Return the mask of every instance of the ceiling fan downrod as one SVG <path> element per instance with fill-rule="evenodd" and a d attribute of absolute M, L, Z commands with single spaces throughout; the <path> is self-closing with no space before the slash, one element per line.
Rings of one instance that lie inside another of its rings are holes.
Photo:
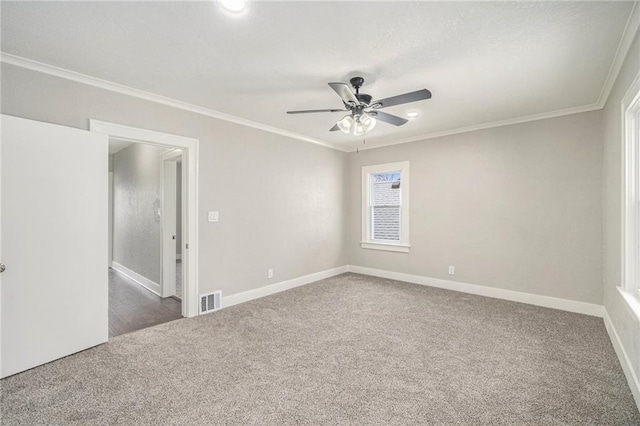
<path fill-rule="evenodd" d="M 351 85 L 354 87 L 356 96 L 358 93 L 359 95 L 359 89 L 364 83 L 364 78 L 360 77 L 354 77 L 350 79 L 350 80 Z"/>

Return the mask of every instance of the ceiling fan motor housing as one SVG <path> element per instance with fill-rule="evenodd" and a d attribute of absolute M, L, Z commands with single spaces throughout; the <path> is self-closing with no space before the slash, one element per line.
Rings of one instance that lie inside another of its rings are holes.
<path fill-rule="evenodd" d="M 364 84 L 364 78 L 360 77 L 354 77 L 350 79 L 351 86 L 352 85 L 356 91 Z"/>
<path fill-rule="evenodd" d="M 372 97 L 371 95 L 365 94 L 355 94 L 356 98 L 362 103 L 369 105 L 371 103 Z"/>

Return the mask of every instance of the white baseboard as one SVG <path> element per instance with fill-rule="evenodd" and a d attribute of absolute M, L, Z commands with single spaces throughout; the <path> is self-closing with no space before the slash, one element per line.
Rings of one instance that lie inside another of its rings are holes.
<path fill-rule="evenodd" d="M 594 316 L 603 317 L 604 307 L 600 305 L 521 292 L 492 287 L 477 285 L 433 278 L 409 274 L 364 267 L 349 265 L 349 272 L 407 282 L 422 285 L 440 288 L 488 297 L 512 301 L 561 310 Z"/>
<path fill-rule="evenodd" d="M 611 341 L 619 360 L 636 403 L 636 405 L 640 410 L 640 381 L 632 366 L 631 362 L 627 354 L 616 330 L 605 308 L 604 313 L 604 323 Z"/>
<path fill-rule="evenodd" d="M 340 267 L 335 268 L 315 273 L 269 285 L 252 290 L 227 296 L 223 296 L 222 303 L 222 307 L 224 308 L 256 299 L 280 292 L 307 284 L 324 279 L 332 277 L 348 272 L 348 266 L 345 265 Z"/>
<path fill-rule="evenodd" d="M 111 267 L 115 270 L 131 279 L 139 284 L 148 290 L 161 297 L 161 288 L 160 284 L 154 282 L 130 269 L 122 265 L 115 261 L 112 261 Z"/>

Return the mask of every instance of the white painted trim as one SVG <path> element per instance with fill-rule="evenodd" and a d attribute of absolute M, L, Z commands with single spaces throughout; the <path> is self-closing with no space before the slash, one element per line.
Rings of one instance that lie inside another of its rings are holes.
<path fill-rule="evenodd" d="M 146 129 L 137 128 L 119 124 L 90 119 L 90 131 L 107 134 L 108 136 L 135 142 L 140 142 L 149 143 L 162 146 L 191 148 L 193 144 L 198 142 L 198 139 L 183 136 L 164 133 Z"/>
<path fill-rule="evenodd" d="M 108 263 L 107 267 L 111 267 L 112 262 L 113 258 L 113 212 L 114 214 L 113 195 L 114 174 L 111 170 L 108 173 Z"/>
<path fill-rule="evenodd" d="M 599 317 L 603 317 L 604 307 L 600 305 L 552 297 L 521 292 L 492 287 L 445 280 L 397 272 L 376 269 L 372 268 L 349 265 L 349 272 L 407 282 L 422 285 L 456 291 L 488 297 L 506 300 L 550 308 Z"/>
<path fill-rule="evenodd" d="M 10 54 L 0 51 L 0 61 L 9 64 L 65 79 L 138 98 L 202 115 L 283 136 L 346 152 L 344 148 L 313 138 L 246 119 L 196 105 L 130 87 L 47 64 Z"/>
<path fill-rule="evenodd" d="M 602 109 L 603 104 L 597 103 L 526 116 L 513 118 L 494 122 L 447 130 L 439 132 L 429 133 L 377 144 L 372 139 L 373 145 L 362 146 L 347 148 L 339 145 L 259 123 L 177 100 L 147 92 L 50 65 L 0 51 L 0 61 L 12 65 L 115 92 L 188 111 L 202 115 L 265 131 L 271 133 L 315 144 L 345 152 L 354 152 L 358 150 L 374 149 L 389 146 L 487 129 L 535 121 Z"/>
<path fill-rule="evenodd" d="M 161 268 L 162 272 L 161 277 L 162 296 L 164 298 L 176 295 L 176 241 L 175 239 L 177 234 L 176 215 L 177 170 L 176 161 L 182 157 L 182 151 L 178 149 L 173 149 L 161 155 L 161 189 L 160 193 L 161 205 Z M 183 206 L 181 215 L 186 215 L 185 206 Z"/>
<path fill-rule="evenodd" d="M 625 302 L 632 316 L 634 316 L 636 321 L 640 322 L 640 291 L 635 291 L 636 294 L 632 294 L 634 293 L 621 287 L 617 287 L 618 290 Z"/>
<path fill-rule="evenodd" d="M 601 105 L 595 104 L 575 107 L 543 113 L 520 117 L 482 124 L 425 134 L 413 136 L 388 142 L 376 143 L 375 139 L 371 139 L 369 145 L 359 145 L 357 149 L 361 151 L 365 150 L 381 148 L 383 147 L 420 141 L 430 139 L 495 128 L 554 118 L 602 109 Z M 348 152 L 356 152 L 356 148 L 353 148 Z"/>
<path fill-rule="evenodd" d="M 114 260 L 113 259 L 111 268 L 116 271 L 126 276 L 148 290 L 157 295 L 160 296 L 161 288 L 160 284 L 156 283 L 149 279 L 141 275 L 119 263 Z"/>
<path fill-rule="evenodd" d="M 615 351 L 617 355 L 636 403 L 636 407 L 640 408 L 640 381 L 635 371 L 616 330 L 605 308 L 604 311 L 604 323 Z"/>
<path fill-rule="evenodd" d="M 632 43 L 640 27 L 640 2 L 635 1 L 617 48 L 616 53 L 597 103 L 601 109 L 606 103 L 617 78 L 630 49 Z"/>
<path fill-rule="evenodd" d="M 198 270 L 199 254 L 198 225 L 199 187 L 199 140 L 191 138 L 142 129 L 90 119 L 90 130 L 94 132 L 103 133 L 115 138 L 137 142 L 148 143 L 182 149 L 183 159 L 182 163 L 183 183 L 183 208 L 186 213 L 183 217 L 187 232 L 183 232 L 182 237 L 183 251 L 183 279 L 182 316 L 187 317 L 196 317 L 199 311 Z"/>
<path fill-rule="evenodd" d="M 387 243 L 373 242 L 361 241 L 361 248 L 366 249 L 370 249 L 387 251 L 408 253 L 410 250 L 410 245 L 396 244 Z"/>
<path fill-rule="evenodd" d="M 640 263 L 637 258 L 640 254 L 640 228 L 638 224 L 640 220 L 640 142 L 638 138 L 640 131 L 640 71 L 628 89 L 621 101 L 621 138 L 622 160 L 621 233 L 621 275 L 623 287 L 630 292 L 640 290 Z"/>
<path fill-rule="evenodd" d="M 228 307 L 277 293 L 314 282 L 339 275 L 348 272 L 348 267 L 347 265 L 326 270 L 314 273 L 289 280 L 265 286 L 244 292 L 222 297 L 222 308 Z"/>

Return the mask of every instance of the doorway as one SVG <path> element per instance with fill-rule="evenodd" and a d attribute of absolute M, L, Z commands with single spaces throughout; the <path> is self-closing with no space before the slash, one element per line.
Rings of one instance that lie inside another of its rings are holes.
<path fill-rule="evenodd" d="M 148 144 L 110 138 L 109 143 L 110 203 L 110 227 L 109 304 L 109 338 L 177 319 L 182 318 L 181 300 L 176 291 L 182 289 L 176 277 L 177 243 L 176 238 L 183 225 L 177 223 L 177 218 L 183 215 L 176 210 L 182 203 L 177 203 L 178 186 L 177 164 L 182 158 L 182 151 L 178 148 Z"/>
<path fill-rule="evenodd" d="M 157 280 L 153 281 L 155 286 L 142 280 L 143 284 L 147 284 L 155 290 L 156 295 L 167 304 L 171 300 L 180 303 L 180 313 L 184 318 L 199 315 L 198 304 L 197 265 L 198 260 L 197 215 L 197 200 L 198 182 L 197 175 L 198 153 L 198 140 L 184 137 L 94 120 L 90 120 L 90 131 L 108 135 L 111 141 L 119 141 L 132 145 L 143 145 L 155 147 L 163 151 L 160 164 L 161 174 L 161 195 L 153 206 L 154 217 L 160 225 L 161 239 L 159 258 L 162 266 Z M 175 179 L 171 185 L 165 181 L 165 175 L 175 174 Z M 173 185 L 173 195 L 169 194 Z M 120 272 L 128 272 L 120 267 Z M 112 260 L 117 263 L 117 256 Z M 172 250 L 168 245 L 173 243 Z M 173 208 L 169 206 L 173 202 Z"/>

